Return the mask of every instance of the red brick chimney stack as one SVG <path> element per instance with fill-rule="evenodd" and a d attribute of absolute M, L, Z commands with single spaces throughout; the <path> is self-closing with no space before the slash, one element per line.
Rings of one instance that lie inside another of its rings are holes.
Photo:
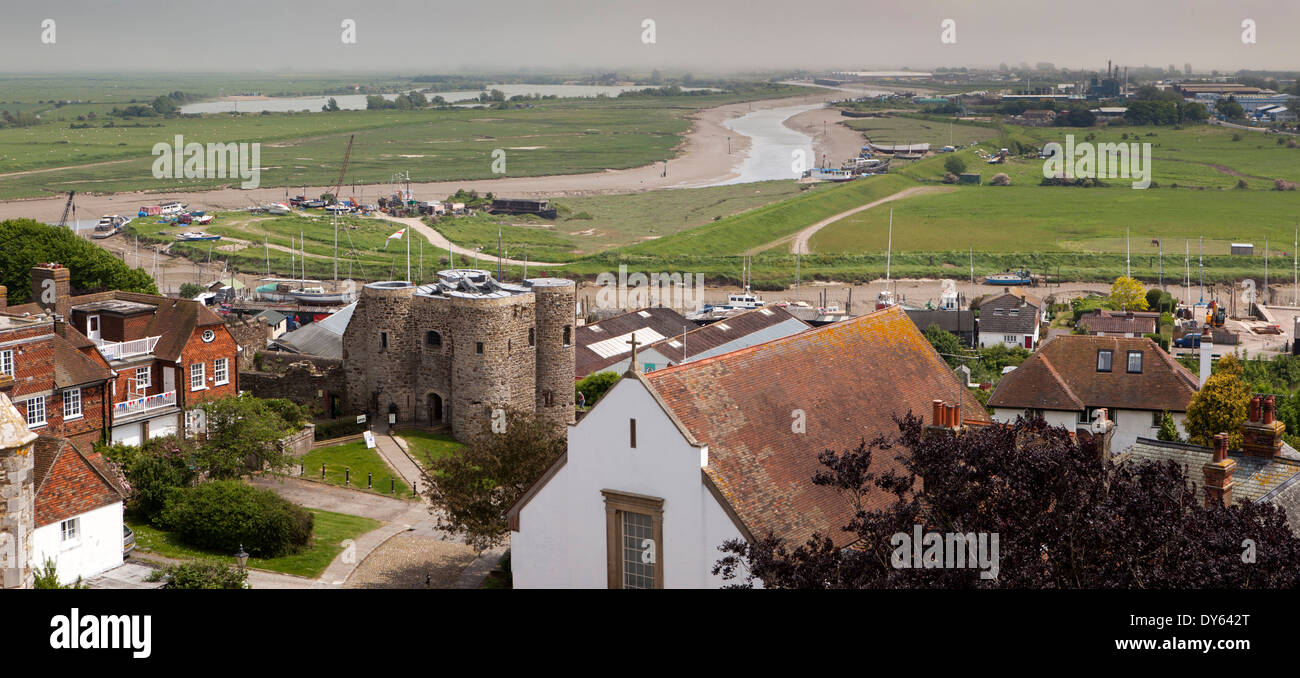
<path fill-rule="evenodd" d="M 1228 434 L 1219 432 L 1214 439 L 1214 458 L 1203 466 L 1205 501 L 1206 507 L 1221 506 L 1227 506 L 1232 504 L 1233 473 L 1237 464 L 1227 456 L 1228 449 Z"/>
<path fill-rule="evenodd" d="M 59 263 L 44 263 L 34 266 L 31 270 L 32 298 L 45 312 L 56 314 L 65 320 L 69 320 L 70 306 L 70 273 L 68 269 Z"/>
<path fill-rule="evenodd" d="M 1241 431 L 1243 438 L 1242 453 L 1255 457 L 1272 458 L 1280 453 L 1285 424 L 1277 420 L 1275 399 L 1272 395 L 1260 396 L 1256 395 L 1251 398 L 1248 414 L 1248 420 L 1242 424 Z"/>

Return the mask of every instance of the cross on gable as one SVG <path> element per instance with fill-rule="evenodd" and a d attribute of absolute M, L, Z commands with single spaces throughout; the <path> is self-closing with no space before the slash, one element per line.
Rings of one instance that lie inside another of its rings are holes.
<path fill-rule="evenodd" d="M 629 341 L 624 342 L 631 345 L 631 360 L 630 367 L 635 370 L 636 362 L 636 351 L 638 343 L 634 332 L 633 332 Z"/>

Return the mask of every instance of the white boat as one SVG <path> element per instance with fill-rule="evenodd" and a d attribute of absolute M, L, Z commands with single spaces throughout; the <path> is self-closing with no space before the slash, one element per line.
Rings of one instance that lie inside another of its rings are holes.
<path fill-rule="evenodd" d="M 758 298 L 747 290 L 746 292 L 729 294 L 727 304 L 728 307 L 742 309 L 751 309 L 764 306 L 766 302 Z"/>
<path fill-rule="evenodd" d="M 349 292 L 336 291 L 328 292 L 322 287 L 306 287 L 290 290 L 289 296 L 303 304 L 312 304 L 333 305 L 351 303 L 353 294 Z"/>
<path fill-rule="evenodd" d="M 211 234 L 200 231 L 192 231 L 179 234 L 176 238 L 180 241 L 186 242 L 193 241 L 208 241 L 221 239 L 221 235 Z"/>
<path fill-rule="evenodd" d="M 289 206 L 282 203 L 274 203 L 265 207 L 266 212 L 273 215 L 288 215 L 291 211 Z"/>
<path fill-rule="evenodd" d="M 106 215 L 101 217 L 90 237 L 97 239 L 102 239 L 110 237 L 118 233 L 130 220 L 118 215 Z"/>

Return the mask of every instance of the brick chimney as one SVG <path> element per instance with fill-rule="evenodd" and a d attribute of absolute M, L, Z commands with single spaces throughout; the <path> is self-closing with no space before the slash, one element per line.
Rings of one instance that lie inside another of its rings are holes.
<path fill-rule="evenodd" d="M 0 285 L 0 312 L 6 311 L 7 307 L 7 287 L 3 285 Z"/>
<path fill-rule="evenodd" d="M 932 403 L 932 415 L 931 424 L 926 427 L 929 432 L 957 432 L 961 428 L 960 405 L 950 405 L 936 398 Z"/>
<path fill-rule="evenodd" d="M 42 263 L 33 267 L 31 271 L 32 293 L 33 300 L 47 313 L 53 313 L 65 320 L 69 320 L 70 306 L 70 273 L 68 269 L 59 263 Z"/>
<path fill-rule="evenodd" d="M 1108 408 L 1099 408 L 1094 413 L 1092 421 L 1085 423 L 1081 423 L 1076 426 L 1076 437 L 1082 441 L 1092 441 L 1096 447 L 1095 451 L 1099 460 L 1104 461 L 1109 460 L 1112 456 L 1112 442 L 1115 430 L 1115 423 L 1108 418 Z"/>
<path fill-rule="evenodd" d="M 1282 436 L 1285 431 L 1285 424 L 1276 418 L 1276 405 L 1273 395 L 1262 396 L 1256 395 L 1251 398 L 1249 409 L 1248 420 L 1242 424 L 1241 431 L 1243 438 L 1242 453 L 1253 457 L 1270 458 L 1277 456 L 1283 443 Z"/>
<path fill-rule="evenodd" d="M 1228 436 L 1225 432 L 1214 435 L 1214 455 L 1212 460 L 1203 465 L 1205 502 L 1207 508 L 1215 506 L 1228 506 L 1232 504 L 1233 473 L 1237 464 L 1227 456 Z"/>

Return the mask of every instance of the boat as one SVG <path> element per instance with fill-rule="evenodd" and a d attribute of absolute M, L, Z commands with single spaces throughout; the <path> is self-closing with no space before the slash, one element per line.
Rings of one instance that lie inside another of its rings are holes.
<path fill-rule="evenodd" d="M 90 237 L 97 239 L 104 239 L 116 234 L 121 231 L 124 226 L 131 220 L 117 215 L 106 215 L 101 217 Z"/>
<path fill-rule="evenodd" d="M 176 236 L 178 240 L 187 242 L 192 241 L 207 241 L 220 240 L 222 236 L 199 231 L 193 231 L 189 232 L 185 232 Z"/>
<path fill-rule="evenodd" d="M 322 287 L 306 287 L 290 290 L 288 295 L 302 304 L 336 305 L 350 303 L 352 299 L 352 293 L 343 291 L 336 291 L 328 292 Z"/>
<path fill-rule="evenodd" d="M 985 277 L 985 283 L 992 285 L 1005 285 L 1009 286 L 1020 285 L 1027 285 L 1032 284 L 1032 279 L 1030 273 L 1026 268 L 1019 271 L 1007 271 L 1003 273 L 991 275 Z"/>
<path fill-rule="evenodd" d="M 726 307 L 738 309 L 749 309 L 758 308 L 764 306 L 765 302 L 749 292 L 748 289 L 743 293 L 737 293 L 729 294 Z"/>
<path fill-rule="evenodd" d="M 274 215 L 287 215 L 291 212 L 290 207 L 282 203 L 274 203 L 266 207 L 266 213 Z"/>
<path fill-rule="evenodd" d="M 211 215 L 199 215 L 193 219 L 193 223 L 196 223 L 200 225 L 204 225 L 209 223 L 215 218 Z"/>
<path fill-rule="evenodd" d="M 859 177 L 860 175 L 848 170 L 840 169 L 831 169 L 815 168 L 810 170 L 808 176 L 815 180 L 835 182 L 844 182 L 853 180 Z"/>

